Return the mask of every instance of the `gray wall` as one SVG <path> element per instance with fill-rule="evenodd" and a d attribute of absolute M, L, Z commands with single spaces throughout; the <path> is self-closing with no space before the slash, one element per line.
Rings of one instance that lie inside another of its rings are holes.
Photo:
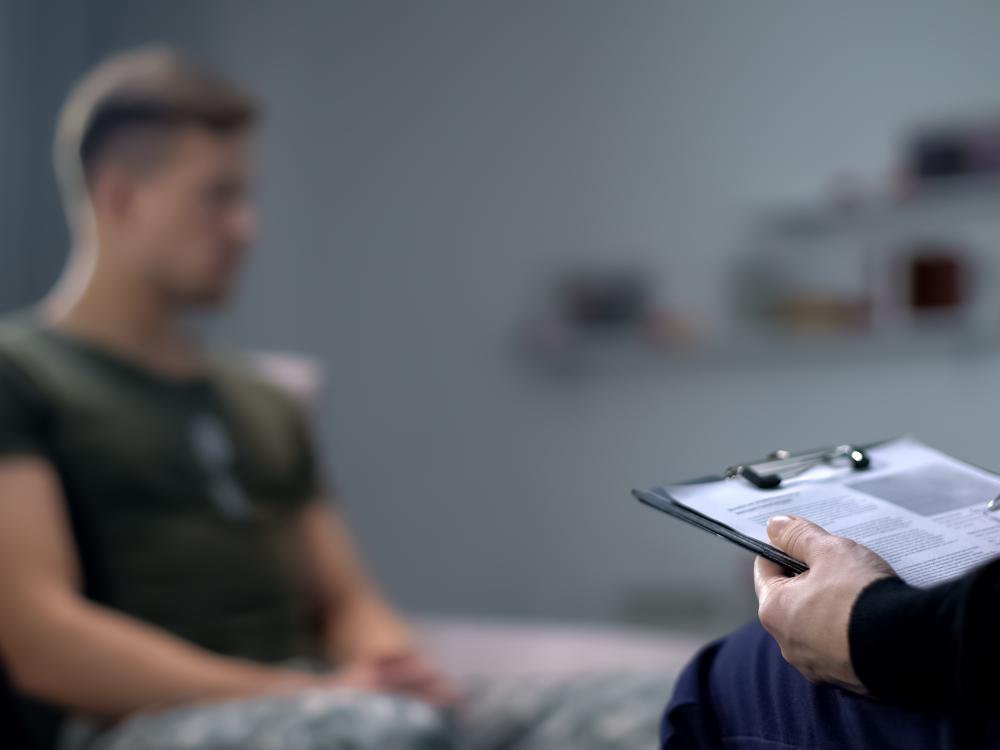
<path fill-rule="evenodd" d="M 50 151 L 53 123 L 66 91 L 84 66 L 92 61 L 96 44 L 94 19 L 83 4 L 67 0 L 49 0 L 37 4 L 28 0 L 0 0 L 0 126 L 0 247 L 0 307 L 20 307 L 41 295 L 51 284 L 63 261 L 67 240 L 50 160 Z"/>
<path fill-rule="evenodd" d="M 772 365 L 747 365 L 735 359 L 558 385 L 521 367 L 510 354 L 510 332 L 543 276 L 571 259 L 639 259 L 662 271 L 673 301 L 716 323 L 725 304 L 718 276 L 741 246 L 751 212 L 770 201 L 814 195 L 831 175 L 850 167 L 878 181 L 889 172 L 895 136 L 907 122 L 954 111 L 979 111 L 1000 105 L 999 6 L 981 3 L 626 2 L 311 2 L 101 3 L 105 21 L 93 49 L 110 49 L 150 39 L 173 39 L 214 60 L 258 91 L 270 110 L 259 144 L 264 235 L 237 308 L 220 322 L 218 334 L 245 346 L 313 351 L 330 369 L 322 425 L 349 516 L 386 588 L 407 606 L 427 610 L 603 618 L 621 617 L 634 593 L 708 594 L 724 607 L 743 609 L 749 592 L 749 558 L 640 508 L 626 496 L 630 487 L 703 473 L 768 449 L 911 432 L 981 464 L 998 466 L 998 358 L 933 356 L 809 361 L 784 356 Z"/>

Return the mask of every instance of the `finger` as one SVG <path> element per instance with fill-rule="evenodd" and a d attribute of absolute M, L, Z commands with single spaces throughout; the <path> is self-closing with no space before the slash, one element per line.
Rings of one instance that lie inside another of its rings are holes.
<path fill-rule="evenodd" d="M 400 664 L 392 668 L 379 670 L 383 683 L 396 689 L 414 693 L 435 693 L 441 685 L 445 684 L 444 678 L 435 670 L 424 664 L 415 662 L 405 665 Z"/>
<path fill-rule="evenodd" d="M 378 672 L 389 680 L 401 682 L 413 682 L 422 680 L 435 673 L 432 669 L 422 662 L 414 659 L 407 660 L 383 661 L 378 664 Z"/>
<path fill-rule="evenodd" d="M 436 679 L 434 683 L 424 688 L 422 697 L 426 700 L 439 707 L 448 707 L 453 706 L 459 702 L 461 697 L 456 689 L 448 682 L 442 679 Z"/>
<path fill-rule="evenodd" d="M 754 584 L 755 592 L 759 602 L 763 602 L 769 592 L 781 581 L 787 578 L 783 568 L 778 564 L 759 556 L 755 558 L 753 571 L 754 575 Z"/>
<path fill-rule="evenodd" d="M 457 702 L 458 696 L 447 681 L 437 676 L 428 676 L 421 679 L 389 680 L 383 683 L 384 689 L 390 692 L 413 696 L 419 698 L 439 707 L 447 707 Z"/>
<path fill-rule="evenodd" d="M 382 686 L 381 681 L 376 673 L 372 670 L 355 667 L 341 670 L 330 675 L 328 679 L 329 684 L 335 686 L 348 686 L 355 689 L 369 691 L 374 691 L 379 690 Z"/>
<path fill-rule="evenodd" d="M 833 536 L 816 524 L 796 516 L 779 515 L 771 518 L 768 522 L 767 529 L 769 538 L 773 544 L 793 557 L 810 565 L 824 543 Z"/>
<path fill-rule="evenodd" d="M 411 690 L 422 689 L 427 686 L 434 684 L 437 679 L 436 675 L 428 673 L 406 672 L 398 672 L 390 674 L 384 674 L 382 678 L 385 683 L 404 690 Z"/>
<path fill-rule="evenodd" d="M 373 661 L 381 666 L 390 667 L 403 664 L 407 664 L 415 661 L 419 661 L 420 657 L 416 654 L 410 651 L 399 651 L 381 654 Z"/>
<path fill-rule="evenodd" d="M 455 705 L 461 697 L 448 678 L 425 659 L 419 652 L 403 651 L 395 654 L 386 654 L 376 660 L 375 664 L 379 674 L 381 684 L 387 689 L 393 692 L 401 692 L 418 697 L 439 707 L 446 708 Z"/>

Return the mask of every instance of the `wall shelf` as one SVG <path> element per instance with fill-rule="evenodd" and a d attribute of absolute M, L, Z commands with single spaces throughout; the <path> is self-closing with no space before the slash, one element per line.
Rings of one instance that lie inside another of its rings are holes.
<path fill-rule="evenodd" d="M 757 228 L 761 235 L 787 239 L 804 239 L 842 233 L 878 233 L 914 225 L 942 222 L 950 222 L 979 217 L 1000 219 L 1000 176 L 966 177 L 943 181 L 938 185 L 923 185 L 909 197 L 896 199 L 884 198 L 855 206 L 839 208 L 831 205 L 801 206 L 765 212 Z"/>
<path fill-rule="evenodd" d="M 968 331 L 942 326 L 919 330 L 863 334 L 833 333 L 811 336 L 752 331 L 715 340 L 675 346 L 655 346 L 636 336 L 596 336 L 544 352 L 535 351 L 528 355 L 534 368 L 552 376 L 589 378 L 594 376 L 666 371 L 687 372 L 741 368 L 772 367 L 776 365 L 809 367 L 931 357 L 954 358 L 1000 354 L 1000 334 Z"/>

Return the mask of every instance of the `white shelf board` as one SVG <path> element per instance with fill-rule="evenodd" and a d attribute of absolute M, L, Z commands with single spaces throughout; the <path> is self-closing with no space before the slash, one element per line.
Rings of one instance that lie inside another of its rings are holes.
<path fill-rule="evenodd" d="M 1000 332 L 979 332 L 943 328 L 931 330 L 915 330 L 861 334 L 833 333 L 808 336 L 788 334 L 754 332 L 686 345 L 656 346 L 635 337 L 619 336 L 596 337 L 545 352 L 534 352 L 526 356 L 533 367 L 557 376 L 582 377 L 648 372 L 674 371 L 678 372 L 739 367 L 761 367 L 792 364 L 805 366 L 928 357 L 962 357 L 1000 354 Z"/>

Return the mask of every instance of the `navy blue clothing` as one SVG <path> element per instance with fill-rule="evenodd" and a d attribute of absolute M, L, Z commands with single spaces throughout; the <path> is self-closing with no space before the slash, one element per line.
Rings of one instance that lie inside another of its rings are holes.
<path fill-rule="evenodd" d="M 685 669 L 679 679 L 663 719 L 661 737 L 663 750 L 768 750 L 868 748 L 883 750 L 939 750 L 943 748 L 1000 748 L 1000 732 L 995 722 L 987 727 L 983 721 L 955 713 L 920 712 L 862 696 L 828 685 L 813 685 L 784 660 L 775 641 L 755 621 L 730 636 L 705 647 Z"/>

